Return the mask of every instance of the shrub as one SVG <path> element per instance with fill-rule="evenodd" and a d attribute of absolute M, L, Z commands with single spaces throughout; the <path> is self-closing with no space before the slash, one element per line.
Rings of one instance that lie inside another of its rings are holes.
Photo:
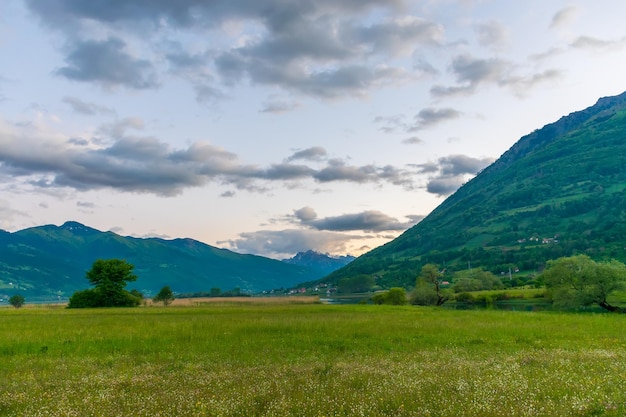
<path fill-rule="evenodd" d="M 9 302 L 13 307 L 18 308 L 19 308 L 24 304 L 25 300 L 24 296 L 17 294 L 9 298 Z"/>

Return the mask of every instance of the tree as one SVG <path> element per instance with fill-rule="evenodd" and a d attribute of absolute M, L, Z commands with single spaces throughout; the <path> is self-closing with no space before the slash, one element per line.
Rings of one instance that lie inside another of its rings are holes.
<path fill-rule="evenodd" d="M 435 305 L 439 306 L 445 303 L 450 297 L 449 290 L 443 290 L 441 287 L 441 283 L 443 275 L 438 269 L 437 265 L 433 264 L 427 264 L 422 267 L 420 275 L 417 279 L 415 288 L 412 297 L 412 303 L 420 305 Z"/>
<path fill-rule="evenodd" d="M 564 257 L 553 261 L 549 261 L 545 270 L 540 277 L 545 283 L 555 305 L 568 308 L 584 306 L 589 306 L 595 304 L 609 311 L 625 313 L 626 309 L 609 304 L 607 299 L 614 292 L 626 288 L 626 265 L 615 260 L 607 262 L 596 262 L 586 255 L 578 255 L 570 257 Z"/>
<path fill-rule="evenodd" d="M 371 299 L 374 304 L 403 305 L 407 304 L 407 298 L 405 289 L 401 287 L 393 287 L 387 291 L 378 293 L 374 295 Z"/>
<path fill-rule="evenodd" d="M 18 308 L 19 308 L 24 304 L 25 300 L 24 296 L 17 294 L 9 298 L 9 302 L 13 307 Z"/>
<path fill-rule="evenodd" d="M 128 282 L 135 281 L 138 277 L 132 273 L 134 266 L 126 261 L 117 259 L 99 259 L 94 262 L 91 269 L 86 273 L 86 277 L 95 288 L 79 291 L 73 294 L 70 298 L 68 307 L 73 308 L 98 307 L 129 306 L 135 306 L 140 304 L 141 299 L 133 295 L 124 288 Z"/>
<path fill-rule="evenodd" d="M 175 298 L 173 293 L 170 287 L 165 285 L 153 299 L 154 302 L 163 302 L 164 306 L 166 306 L 171 303 L 174 299 Z"/>

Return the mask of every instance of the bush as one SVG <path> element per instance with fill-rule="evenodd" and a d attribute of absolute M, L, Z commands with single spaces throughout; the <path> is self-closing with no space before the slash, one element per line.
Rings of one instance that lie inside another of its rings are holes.
<path fill-rule="evenodd" d="M 13 307 L 18 308 L 19 308 L 24 304 L 25 300 L 24 296 L 17 294 L 9 298 L 9 302 Z"/>
<path fill-rule="evenodd" d="M 389 290 L 386 295 L 386 304 L 397 305 L 403 305 L 407 304 L 407 297 L 405 289 L 400 287 L 394 287 Z"/>
<path fill-rule="evenodd" d="M 101 307 L 103 303 L 102 297 L 96 289 L 87 289 L 85 290 L 77 291 L 69 298 L 68 308 L 84 308 Z"/>
<path fill-rule="evenodd" d="M 77 291 L 70 297 L 69 301 L 68 308 L 93 308 L 111 306 L 112 302 L 114 306 L 125 307 L 133 307 L 141 304 L 142 298 L 136 296 L 125 290 L 120 293 L 115 295 L 114 299 L 108 298 L 105 297 L 98 288 L 94 288 L 78 291 Z"/>
<path fill-rule="evenodd" d="M 406 289 L 399 287 L 394 287 L 387 291 L 378 293 L 371 297 L 371 301 L 375 304 L 382 305 L 382 304 L 393 305 L 403 305 L 407 304 L 407 300 Z"/>
<path fill-rule="evenodd" d="M 455 299 L 457 302 L 466 303 L 472 303 L 475 301 L 473 295 L 468 292 L 463 292 L 457 295 L 456 295 Z"/>

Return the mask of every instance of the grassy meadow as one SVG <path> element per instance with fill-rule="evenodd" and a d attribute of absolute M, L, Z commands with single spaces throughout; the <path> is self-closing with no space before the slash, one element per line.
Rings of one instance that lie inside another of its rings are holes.
<path fill-rule="evenodd" d="M 56 307 L 0 308 L 0 416 L 422 416 L 626 416 L 626 317 L 619 315 L 546 312 L 462 311 L 407 306 L 337 305 L 278 303 L 256 303 L 251 301 L 121 309 L 72 310 Z"/>

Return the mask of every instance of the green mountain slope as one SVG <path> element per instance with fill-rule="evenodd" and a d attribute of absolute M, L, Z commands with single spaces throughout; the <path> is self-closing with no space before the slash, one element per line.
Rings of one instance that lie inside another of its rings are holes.
<path fill-rule="evenodd" d="M 495 162 L 449 197 L 426 218 L 393 241 L 366 254 L 327 277 L 331 281 L 362 274 L 375 275 L 381 285 L 412 285 L 421 267 L 427 263 L 437 263 L 451 271 L 474 267 L 482 267 L 497 274 L 512 268 L 528 271 L 540 270 L 547 260 L 576 253 L 586 253 L 595 258 L 615 258 L 626 262 L 626 93 L 617 96 L 600 99 L 596 104 L 582 111 L 573 113 L 522 138 Z"/>
<path fill-rule="evenodd" d="M 128 287 L 154 293 L 167 284 L 176 292 L 191 292 L 208 291 L 215 286 L 227 291 L 238 286 L 243 290 L 253 291 L 292 286 L 300 282 L 318 278 L 323 275 L 318 271 L 258 256 L 238 254 L 224 249 L 219 249 L 191 239 L 166 240 L 153 238 L 147 239 L 123 237 L 111 232 L 102 232 L 75 222 L 68 222 L 59 227 L 51 225 L 31 228 L 12 233 L 0 231 L 0 293 L 10 294 L 18 290 L 28 296 L 70 295 L 76 290 L 90 287 L 84 275 L 97 258 L 118 258 L 126 260 L 134 265 L 138 280 Z"/>

